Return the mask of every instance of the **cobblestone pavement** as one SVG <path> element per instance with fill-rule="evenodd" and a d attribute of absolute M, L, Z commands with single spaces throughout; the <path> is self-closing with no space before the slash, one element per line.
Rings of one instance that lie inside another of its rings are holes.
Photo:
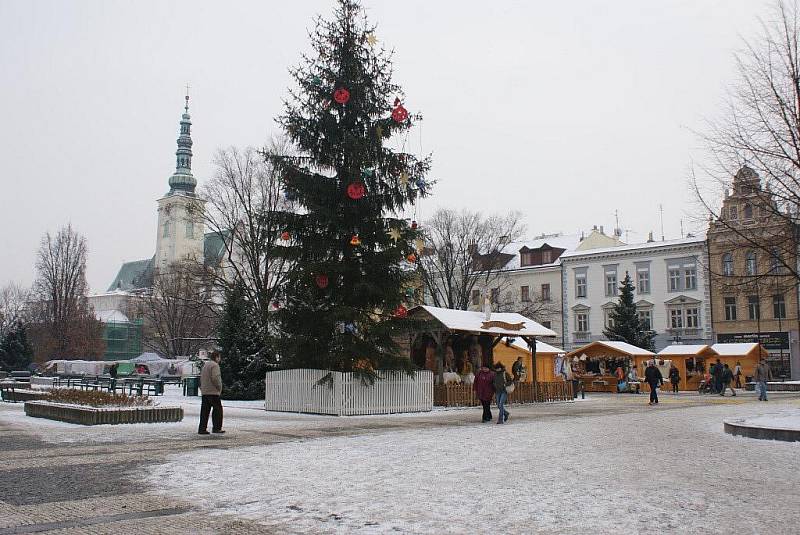
<path fill-rule="evenodd" d="M 439 410 L 432 413 L 378 417 L 332 417 L 281 415 L 246 408 L 226 410 L 226 423 L 229 433 L 223 436 L 198 437 L 195 433 L 197 406 L 187 406 L 185 421 L 178 424 L 146 424 L 130 426 L 104 426 L 86 427 L 26 418 L 22 412 L 22 404 L 0 404 L 0 535 L 22 533 L 97 534 L 133 532 L 139 534 L 161 533 L 224 534 L 270 533 L 270 527 L 223 515 L 210 515 L 198 510 L 179 496 L 163 497 L 149 492 L 138 476 L 146 464 L 162 462 L 168 455 L 201 448 L 228 449 L 329 436 L 344 436 L 420 428 L 475 425 L 480 409 Z M 663 396 L 660 407 L 649 409 L 643 396 L 597 395 L 582 402 L 510 407 L 516 420 L 587 417 L 593 414 L 620 414 L 653 410 L 678 410 L 701 405 L 755 403 L 754 397 L 744 395 L 734 398 L 690 396 Z M 788 393 L 782 399 L 799 400 L 800 396 Z"/>

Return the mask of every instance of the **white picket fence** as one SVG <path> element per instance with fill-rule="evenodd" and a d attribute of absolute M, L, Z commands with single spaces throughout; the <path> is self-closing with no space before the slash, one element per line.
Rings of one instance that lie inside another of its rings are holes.
<path fill-rule="evenodd" d="M 365 385 L 351 373 L 329 372 L 324 370 L 308 369 L 295 369 L 270 372 L 266 374 L 265 386 L 266 388 L 265 409 L 271 411 L 296 412 L 331 415 L 360 415 L 431 411 L 433 407 L 433 375 L 431 371 L 417 371 L 413 377 L 399 371 L 379 371 L 377 380 L 371 385 Z M 334 382 L 317 383 L 329 373 Z"/>

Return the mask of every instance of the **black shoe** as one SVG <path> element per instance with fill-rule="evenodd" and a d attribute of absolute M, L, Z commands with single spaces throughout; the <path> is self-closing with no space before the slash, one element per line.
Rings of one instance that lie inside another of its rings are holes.
<path fill-rule="evenodd" d="M 225 430 L 221 430 L 222 429 L 218 430 L 212 430 L 213 433 L 218 434 L 224 434 L 225 432 Z"/>
<path fill-rule="evenodd" d="M 209 431 L 205 430 L 200 430 L 199 429 L 198 434 L 202 435 L 206 435 L 210 434 Z"/>
<path fill-rule="evenodd" d="M 506 413 L 504 416 L 504 421 L 508 422 L 510 415 L 510 413 Z"/>

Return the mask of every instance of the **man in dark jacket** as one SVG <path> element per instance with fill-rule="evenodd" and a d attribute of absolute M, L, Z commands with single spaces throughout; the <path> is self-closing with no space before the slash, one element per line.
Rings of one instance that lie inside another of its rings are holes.
<path fill-rule="evenodd" d="M 715 393 L 722 393 L 723 378 L 722 378 L 724 370 L 723 366 L 720 359 L 716 359 L 716 363 L 712 367 L 711 372 L 713 379 L 714 389 Z"/>
<path fill-rule="evenodd" d="M 498 362 L 495 365 L 494 387 L 499 414 L 498 422 L 496 423 L 501 424 L 507 421 L 510 415 L 505 408 L 505 404 L 508 398 L 506 387 L 510 382 L 506 377 L 506 370 L 504 365 Z"/>
<path fill-rule="evenodd" d="M 473 388 L 477 397 L 482 404 L 483 410 L 482 422 L 488 422 L 492 420 L 491 407 L 491 402 L 494 395 L 494 374 L 487 366 L 481 366 L 475 377 L 473 384 Z"/>
<path fill-rule="evenodd" d="M 736 393 L 734 389 L 731 385 L 733 381 L 734 376 L 732 371 L 727 363 L 723 366 L 722 380 L 722 384 L 723 384 L 720 396 L 724 396 L 729 387 L 733 396 L 736 396 Z"/>
<path fill-rule="evenodd" d="M 645 371 L 645 380 L 648 384 L 650 388 L 650 398 L 649 405 L 658 404 L 658 394 L 657 396 L 658 389 L 663 383 L 663 377 L 659 369 L 655 365 L 654 361 L 649 361 L 648 365 Z"/>

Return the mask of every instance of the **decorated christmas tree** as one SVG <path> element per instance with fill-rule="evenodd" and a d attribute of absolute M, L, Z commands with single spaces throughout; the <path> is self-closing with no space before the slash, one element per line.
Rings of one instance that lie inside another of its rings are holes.
<path fill-rule="evenodd" d="M 279 121 L 296 151 L 293 156 L 268 155 L 282 176 L 286 195 L 297 209 L 282 213 L 281 254 L 291 260 L 294 266 L 276 312 L 282 339 L 280 353 L 283 365 L 371 373 L 374 369 L 410 368 L 410 360 L 400 355 L 394 341 L 403 326 L 418 256 L 422 248 L 421 235 L 414 222 L 404 217 L 417 199 L 427 194 L 431 183 L 425 180 L 431 161 L 390 147 L 403 147 L 411 127 L 422 118 L 407 111 L 401 88 L 392 81 L 392 56 L 378 44 L 374 26 L 369 24 L 359 3 L 351 0 L 340 0 L 332 20 L 318 19 L 310 37 L 313 50 L 291 73 L 296 83 Z"/>
<path fill-rule="evenodd" d="M 609 315 L 610 325 L 602 332 L 610 341 L 622 341 L 647 350 L 654 351 L 653 337 L 654 333 L 650 331 L 639 317 L 634 300 L 634 287 L 628 272 L 620 285 L 620 297 Z"/>

